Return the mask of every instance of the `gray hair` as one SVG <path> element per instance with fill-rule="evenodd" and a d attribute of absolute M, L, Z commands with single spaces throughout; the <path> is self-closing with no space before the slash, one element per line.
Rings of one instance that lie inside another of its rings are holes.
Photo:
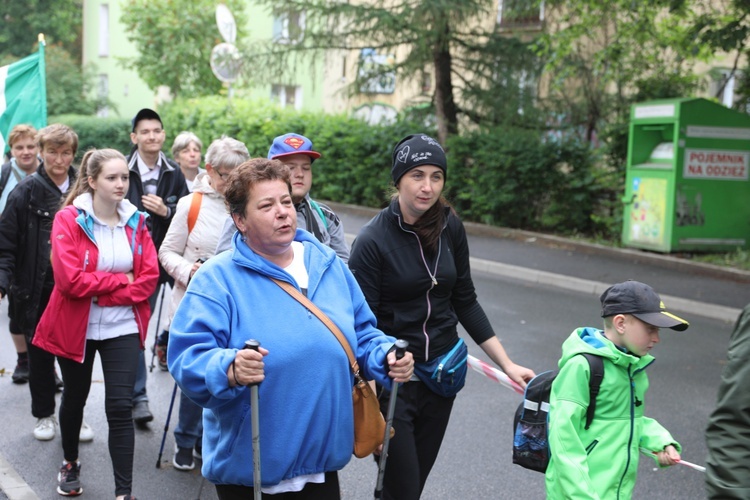
<path fill-rule="evenodd" d="M 205 158 L 205 162 L 215 168 L 223 167 L 224 168 L 234 168 L 246 161 L 250 159 L 250 155 L 245 144 L 237 140 L 223 135 L 222 137 L 213 141 L 207 151 Z"/>
<path fill-rule="evenodd" d="M 173 158 L 176 158 L 180 152 L 188 147 L 191 143 L 195 143 L 201 151 L 204 148 L 201 141 L 193 132 L 183 131 L 178 134 L 175 139 L 172 146 L 171 150 Z"/>

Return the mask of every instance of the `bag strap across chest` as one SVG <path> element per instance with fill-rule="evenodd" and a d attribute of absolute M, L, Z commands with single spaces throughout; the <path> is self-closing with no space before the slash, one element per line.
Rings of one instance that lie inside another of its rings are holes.
<path fill-rule="evenodd" d="M 330 331 L 334 334 L 346 353 L 351 368 L 356 377 L 360 377 L 358 364 L 351 348 L 344 335 L 331 319 L 312 302 L 306 297 L 296 288 L 288 282 L 282 281 L 275 278 L 271 278 L 275 283 L 314 314 L 317 318 L 327 326 Z"/>
<path fill-rule="evenodd" d="M 196 223 L 199 214 L 203 196 L 203 193 L 199 192 L 195 192 L 192 197 L 187 220 L 188 234 L 191 233 Z"/>

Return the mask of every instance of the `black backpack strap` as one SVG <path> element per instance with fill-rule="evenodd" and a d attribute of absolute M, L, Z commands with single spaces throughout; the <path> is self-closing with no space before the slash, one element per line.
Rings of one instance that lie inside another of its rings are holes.
<path fill-rule="evenodd" d="M 590 368 L 589 393 L 590 400 L 586 415 L 586 422 L 585 429 L 588 430 L 594 418 L 596 406 L 596 401 L 604 374 L 604 370 L 602 357 L 589 353 L 581 353 L 588 361 Z"/>

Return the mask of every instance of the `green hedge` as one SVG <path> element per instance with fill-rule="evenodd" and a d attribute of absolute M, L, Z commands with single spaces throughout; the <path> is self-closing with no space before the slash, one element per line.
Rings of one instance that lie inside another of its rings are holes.
<path fill-rule="evenodd" d="M 295 132 L 310 138 L 322 157 L 314 162 L 314 179 L 311 194 L 316 198 L 369 206 L 381 206 L 386 197 L 390 173 L 391 151 L 394 144 L 402 137 L 419 128 L 415 123 L 401 122 L 391 126 L 370 126 L 360 120 L 343 115 L 303 112 L 280 108 L 269 103 L 236 99 L 231 104 L 223 97 L 208 97 L 185 100 L 178 100 L 160 108 L 169 144 L 178 133 L 185 130 L 195 133 L 204 142 L 204 152 L 212 140 L 226 134 L 245 143 L 252 157 L 265 157 L 274 137 L 290 132 Z"/>
<path fill-rule="evenodd" d="M 537 131 L 513 128 L 473 131 L 451 138 L 448 144 L 449 164 L 446 194 L 464 220 L 517 228 L 563 233 L 608 234 L 606 226 L 611 219 L 599 205 L 611 197 L 610 187 L 601 179 L 588 146 L 572 141 L 552 141 Z M 415 122 L 402 119 L 393 124 L 372 126 L 350 116 L 300 112 L 280 108 L 269 103 L 236 99 L 230 104 L 223 96 L 176 101 L 160 108 L 169 142 L 183 129 L 197 133 L 207 147 L 211 140 L 225 134 L 245 142 L 252 156 L 265 156 L 274 137 L 292 131 L 308 136 L 323 156 L 314 163 L 315 175 L 311 195 L 316 198 L 372 207 L 382 207 L 388 200 L 392 147 L 405 135 L 420 131 L 434 134 L 435 130 L 426 130 Z"/>
<path fill-rule="evenodd" d="M 451 165 L 448 176 L 450 185 L 455 185 L 452 202 L 463 218 L 487 224 L 535 230 L 569 233 L 574 232 L 591 233 L 596 231 L 595 222 L 590 216 L 595 210 L 599 189 L 595 181 L 592 154 L 587 146 L 574 141 L 561 142 L 553 141 L 536 131 L 516 128 L 496 128 L 468 133 L 454 137 L 449 142 Z"/>
<path fill-rule="evenodd" d="M 446 145 L 449 159 L 446 194 L 464 220 L 509 227 L 565 234 L 599 235 L 609 239 L 618 234 L 621 226 L 619 196 L 623 181 L 618 174 L 602 170 L 588 146 L 571 140 L 555 141 L 537 131 L 515 128 L 476 129 L 451 138 Z M 199 136 L 204 144 L 204 152 L 213 139 L 226 135 L 244 142 L 252 156 L 265 156 L 274 137 L 292 131 L 310 137 L 323 156 L 314 163 L 314 180 L 311 194 L 315 198 L 371 207 L 383 207 L 388 201 L 392 147 L 406 134 L 422 131 L 432 135 L 436 132 L 402 117 L 395 124 L 371 126 L 350 116 L 294 111 L 263 102 L 234 99 L 230 104 L 225 97 L 203 97 L 164 104 L 159 110 L 168 136 L 163 150 L 169 151 L 175 136 L 185 129 Z M 79 133 L 81 153 L 91 146 L 116 148 L 126 153 L 130 150 L 129 139 L 130 121 L 122 119 L 70 116 L 62 116 L 55 119 L 73 127 Z"/>
<path fill-rule="evenodd" d="M 60 123 L 70 126 L 79 136 L 79 144 L 77 157 L 78 161 L 89 148 L 111 148 L 116 149 L 127 155 L 131 149 L 130 133 L 131 129 L 131 121 L 123 118 L 106 118 L 93 116 L 73 115 L 66 115 L 52 116 L 47 119 L 49 124 Z"/>

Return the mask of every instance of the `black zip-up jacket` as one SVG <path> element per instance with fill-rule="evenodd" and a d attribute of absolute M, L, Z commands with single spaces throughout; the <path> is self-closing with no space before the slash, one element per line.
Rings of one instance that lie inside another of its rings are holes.
<path fill-rule="evenodd" d="M 50 240 L 52 226 L 55 214 L 61 207 L 64 195 L 48 176 L 42 163 L 35 173 L 23 179 L 10 194 L 0 222 L 0 291 L 5 295 L 9 293 L 13 296 L 11 314 L 18 324 L 21 332 L 31 339 L 42 312 L 40 308 L 42 293 L 53 281 L 50 253 L 51 249 Z M 75 181 L 77 171 L 70 166 L 68 173 L 71 188 Z"/>
<path fill-rule="evenodd" d="M 425 361 L 448 351 L 458 339 L 457 324 L 461 323 L 476 343 L 480 344 L 495 334 L 489 320 L 478 302 L 470 271 L 468 242 L 463 224 L 451 209 L 446 207 L 446 223 L 441 233 L 438 254 L 430 258 L 426 256 L 412 227 L 404 222 L 399 209 L 398 198 L 394 200 L 362 228 L 352 246 L 349 265 L 378 321 L 377 327 L 387 334 L 407 341 L 416 361 Z"/>
<path fill-rule="evenodd" d="M 161 164 L 157 186 L 156 195 L 162 198 L 168 209 L 167 217 L 163 217 L 145 209 L 142 202 L 144 190 L 136 157 L 134 153 L 127 157 L 130 174 L 129 186 L 126 198 L 140 210 L 148 212 L 150 216 L 147 220 L 153 242 L 158 252 L 175 212 L 177 203 L 181 198 L 189 193 L 184 176 L 176 163 L 166 158 L 164 154 L 160 153 Z M 159 284 L 173 281 L 163 267 L 159 264 L 160 271 Z"/>
<path fill-rule="evenodd" d="M 0 171 L 0 195 L 1 197 L 9 180 L 10 176 L 12 172 L 11 170 L 12 168 L 10 160 L 1 166 Z"/>

